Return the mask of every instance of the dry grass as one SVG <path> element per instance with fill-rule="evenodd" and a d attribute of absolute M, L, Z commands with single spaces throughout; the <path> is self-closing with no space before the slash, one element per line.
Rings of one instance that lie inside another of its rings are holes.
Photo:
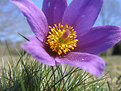
<path fill-rule="evenodd" d="M 110 56 L 106 57 L 102 57 L 105 59 L 106 63 L 106 71 L 108 71 L 114 74 L 115 75 L 121 75 L 121 56 Z"/>

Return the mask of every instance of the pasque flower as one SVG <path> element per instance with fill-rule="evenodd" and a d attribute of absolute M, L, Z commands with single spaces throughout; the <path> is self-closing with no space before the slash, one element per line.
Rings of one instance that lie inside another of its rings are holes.
<path fill-rule="evenodd" d="M 44 0 L 42 10 L 41 10 L 30 0 L 12 0 L 13 3 L 17 5 L 27 19 L 28 23 L 29 23 L 31 28 L 35 35 L 36 36 L 29 36 L 29 41 L 22 45 L 23 50 L 24 49 L 36 59 L 41 62 L 48 65 L 53 66 L 57 65 L 59 63 L 67 64 L 75 66 L 80 68 L 88 72 L 98 76 L 101 75 L 104 70 L 105 66 L 105 63 L 103 59 L 97 56 L 95 56 L 103 52 L 117 43 L 121 40 L 121 29 L 120 27 L 108 25 L 109 26 L 91 27 L 93 26 L 102 7 L 103 1 L 104 0 L 72 0 L 71 4 L 67 7 L 67 0 Z"/>

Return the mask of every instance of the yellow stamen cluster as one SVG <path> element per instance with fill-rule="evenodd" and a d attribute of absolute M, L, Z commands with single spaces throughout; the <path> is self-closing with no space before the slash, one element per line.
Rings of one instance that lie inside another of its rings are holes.
<path fill-rule="evenodd" d="M 50 29 L 49 34 L 47 38 L 47 40 L 46 44 L 50 45 L 50 49 L 53 51 L 58 53 L 58 55 L 60 55 L 64 53 L 64 54 L 68 54 L 66 53 L 74 49 L 75 46 L 76 48 L 76 44 L 78 40 L 75 38 L 77 38 L 76 31 L 74 31 L 73 27 L 66 25 L 65 26 L 61 25 L 61 24 L 60 22 L 57 26 L 55 23 L 53 27 L 49 26 Z"/>

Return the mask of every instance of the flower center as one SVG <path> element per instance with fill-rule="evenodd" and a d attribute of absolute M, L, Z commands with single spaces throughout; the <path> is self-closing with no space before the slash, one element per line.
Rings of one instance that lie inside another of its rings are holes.
<path fill-rule="evenodd" d="M 54 27 L 49 26 L 50 29 L 49 34 L 47 38 L 47 40 L 46 44 L 50 45 L 50 49 L 53 51 L 58 53 L 58 55 L 64 54 L 68 54 L 66 53 L 74 49 L 75 46 L 76 48 L 76 44 L 78 40 L 75 38 L 77 38 L 76 31 L 74 31 L 73 27 L 66 25 L 64 26 L 60 24 L 62 23 L 57 24 L 59 25 L 54 24 Z"/>

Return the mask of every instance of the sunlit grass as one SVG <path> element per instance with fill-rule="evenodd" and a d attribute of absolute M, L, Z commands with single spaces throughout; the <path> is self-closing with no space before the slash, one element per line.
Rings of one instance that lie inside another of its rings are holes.
<path fill-rule="evenodd" d="M 121 81 L 117 78 L 120 76 L 121 63 L 120 60 L 121 60 L 120 56 L 103 57 L 106 61 L 106 70 L 103 77 L 95 77 L 78 68 L 74 68 L 70 66 L 66 65 L 63 66 L 61 65 L 60 64 L 54 67 L 49 66 L 42 64 L 36 60 L 34 59 L 29 55 L 22 52 L 23 53 L 18 53 L 18 56 L 11 55 L 1 56 L 0 55 L 1 65 L 0 63 L 1 70 L 1 74 L 0 80 L 1 78 L 1 83 L 0 87 L 1 91 L 7 91 L 5 90 L 14 91 L 23 91 L 106 91 L 119 90 L 120 88 Z"/>
<path fill-rule="evenodd" d="M 112 85 L 112 87 L 115 91 L 116 90 L 119 88 L 120 90 L 119 91 L 121 90 L 121 56 L 119 55 L 117 56 L 113 56 L 103 57 L 106 61 L 106 68 L 105 72 L 108 72 L 108 75 L 111 77 L 109 79 Z"/>

